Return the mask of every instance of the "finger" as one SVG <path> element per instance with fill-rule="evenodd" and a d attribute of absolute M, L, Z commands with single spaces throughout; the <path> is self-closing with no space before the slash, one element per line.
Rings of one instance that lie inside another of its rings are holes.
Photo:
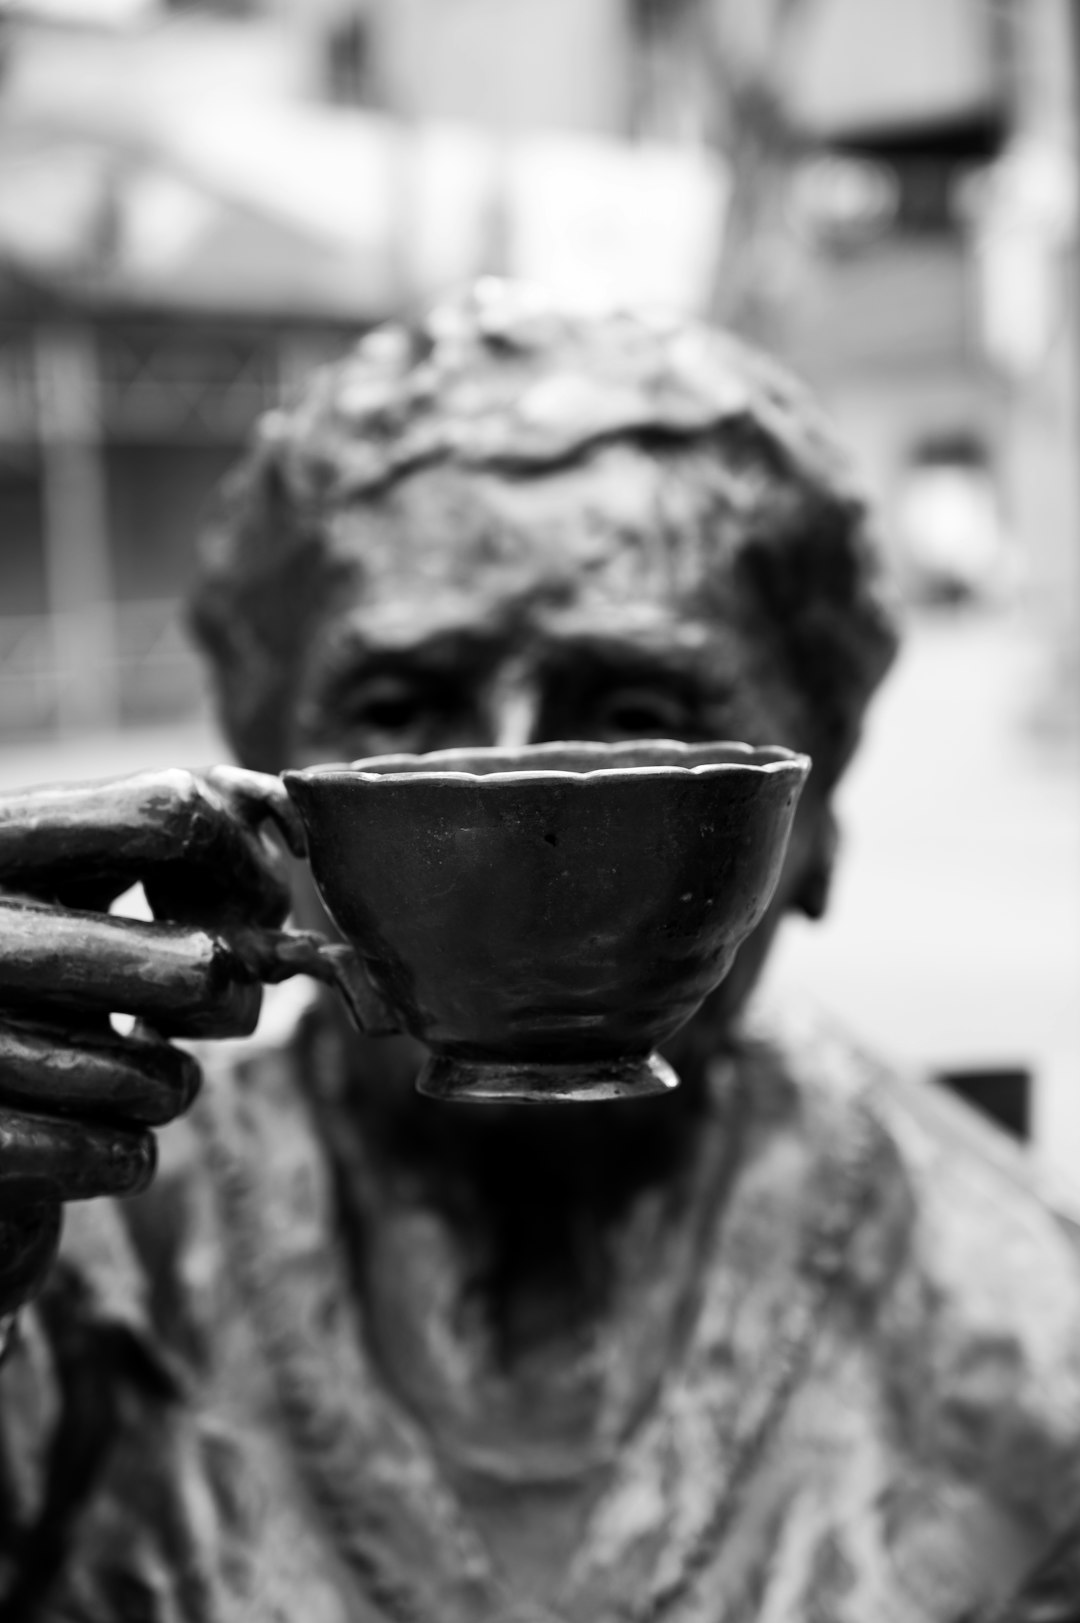
<path fill-rule="evenodd" d="M 87 1124 L 14 1111 L 0 1106 L 0 1202 L 32 1189 L 64 1201 L 137 1194 L 149 1184 L 156 1166 L 156 1146 L 152 1134 L 98 1124 Z"/>
<path fill-rule="evenodd" d="M 245 1036 L 255 1029 L 261 1004 L 261 985 L 224 939 L 200 930 L 0 900 L 0 1007 L 40 1021 L 43 1010 L 85 1020 L 87 1013 L 127 1012 L 148 1021 L 165 1036 L 214 1037 Z"/>
<path fill-rule="evenodd" d="M 240 812 L 235 783 L 231 798 L 196 774 L 181 768 L 104 782 L 26 789 L 0 796 L 0 886 L 84 907 L 101 907 L 138 880 L 145 882 L 148 896 L 159 875 L 163 889 L 189 905 L 185 917 L 196 917 L 195 907 L 209 908 L 208 923 L 230 908 L 258 923 L 279 924 L 288 912 L 289 896 L 280 876 L 267 861 L 264 844 L 247 815 Z M 259 799 L 258 784 L 246 786 L 248 804 Z M 276 790 L 266 789 L 265 804 L 278 804 Z"/>
<path fill-rule="evenodd" d="M 200 860 L 165 864 L 143 876 L 143 891 L 155 920 L 230 932 L 252 926 L 279 928 L 292 908 L 291 880 L 283 850 L 267 834 L 241 830 L 242 850 L 231 835 L 213 859 L 205 850 Z"/>
<path fill-rule="evenodd" d="M 145 895 L 156 917 L 183 923 L 201 923 L 221 926 L 253 924 L 277 928 L 286 918 L 292 903 L 290 883 L 279 850 L 265 832 L 266 823 L 279 830 L 291 850 L 297 841 L 297 818 L 279 779 L 230 767 L 212 768 L 198 780 L 181 851 L 175 845 L 170 859 L 151 866 L 143 875 Z"/>
<path fill-rule="evenodd" d="M 36 1294 L 41 1287 L 57 1254 L 61 1229 L 61 1211 L 58 1203 L 5 1201 L 0 1196 L 0 1319 L 15 1312 Z"/>
<path fill-rule="evenodd" d="M 0 1022 L 0 1104 L 106 1122 L 126 1122 L 142 1126 L 161 1126 L 188 1108 L 198 1090 L 202 1074 L 193 1056 L 171 1046 L 146 1027 L 138 1028 L 129 1037 L 95 1032 L 75 1032 Z"/>
<path fill-rule="evenodd" d="M 254 828 L 269 820 L 282 836 L 287 848 L 294 857 L 304 859 L 307 854 L 306 832 L 300 815 L 279 778 L 225 764 L 210 768 L 206 774 L 207 782 L 225 797 Z"/>

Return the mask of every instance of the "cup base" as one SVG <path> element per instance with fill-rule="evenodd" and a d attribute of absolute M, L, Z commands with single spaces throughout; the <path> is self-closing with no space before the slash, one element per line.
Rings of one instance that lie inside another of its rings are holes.
<path fill-rule="evenodd" d="M 473 1061 L 434 1055 L 428 1059 L 417 1079 L 417 1091 L 428 1098 L 463 1103 L 512 1103 L 587 1102 L 640 1098 L 668 1093 L 678 1085 L 678 1075 L 655 1051 L 645 1056 L 637 1055 L 598 1061 L 561 1063 Z"/>

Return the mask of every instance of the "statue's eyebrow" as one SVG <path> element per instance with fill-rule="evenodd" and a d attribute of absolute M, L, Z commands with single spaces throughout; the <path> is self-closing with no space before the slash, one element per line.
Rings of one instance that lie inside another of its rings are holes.
<path fill-rule="evenodd" d="M 490 633 L 480 633 L 474 628 L 444 624 L 421 627 L 392 629 L 389 634 L 377 627 L 348 625 L 317 653 L 311 664 L 309 680 L 313 689 L 320 694 L 327 694 L 369 672 L 419 670 L 438 675 L 482 665 L 495 658 L 499 641 Z"/>
<path fill-rule="evenodd" d="M 686 670 L 710 644 L 707 627 L 658 619 L 648 620 L 637 616 L 617 617 L 583 613 L 551 619 L 544 624 L 537 640 L 539 646 L 561 658 L 579 653 L 587 657 L 617 663 L 629 657 L 658 670 Z"/>
<path fill-rule="evenodd" d="M 664 634 L 642 628 L 601 626 L 588 629 L 567 626 L 536 640 L 534 657 L 539 667 L 547 670 L 549 679 L 556 679 L 559 670 L 589 671 L 591 682 L 623 684 L 627 682 L 667 689 L 680 695 L 687 702 L 714 704 L 729 702 L 743 683 L 744 673 L 738 652 L 691 626 L 679 637 L 670 626 Z"/>

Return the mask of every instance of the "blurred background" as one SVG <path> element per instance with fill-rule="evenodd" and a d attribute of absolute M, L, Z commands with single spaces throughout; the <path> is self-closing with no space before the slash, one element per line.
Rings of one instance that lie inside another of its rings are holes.
<path fill-rule="evenodd" d="M 809 991 L 876 1047 L 927 1068 L 1032 1135 L 1040 1156 L 1080 1188 L 1080 336 L 1077 329 L 1077 37 L 1066 0 L 11 0 L 0 8 L 0 785 L 207 761 L 222 754 L 180 619 L 200 513 L 258 414 L 312 366 L 371 324 L 418 307 L 483 270 L 521 275 L 579 295 L 673 305 L 723 320 L 782 355 L 826 397 L 878 498 L 909 621 L 907 643 L 842 799 L 847 848 L 829 918 L 819 927 L 791 924 L 771 974 L 774 992 Z"/>

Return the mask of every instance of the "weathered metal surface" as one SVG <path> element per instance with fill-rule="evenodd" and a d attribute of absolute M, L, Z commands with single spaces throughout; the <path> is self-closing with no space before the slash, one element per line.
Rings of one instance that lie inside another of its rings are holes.
<path fill-rule="evenodd" d="M 240 757 L 273 773 L 312 762 L 567 738 L 779 741 L 814 758 L 775 895 L 723 982 L 667 1046 L 682 1087 L 615 1107 L 456 1110 L 414 1093 L 421 1046 L 407 1034 L 369 1043 L 326 997 L 291 1027 L 207 1057 L 211 1083 L 171 1137 L 168 1167 L 136 1203 L 81 1200 L 145 1178 L 141 1133 L 189 1088 L 132 1043 L 121 1087 L 103 1083 L 100 1017 L 20 1025 L 8 1112 L 21 1123 L 22 1178 L 0 1195 L 0 1324 L 47 1280 L 10 1343 L 0 1383 L 0 1608 L 8 1619 L 225 1623 L 284 1617 L 327 1623 L 864 1623 L 1077 1616 L 1068 1561 L 1038 1577 L 1080 1527 L 1080 1278 L 1075 1227 L 1043 1197 L 1024 1158 L 947 1101 L 883 1071 L 825 1032 L 751 1036 L 742 1010 L 784 911 L 822 912 L 837 839 L 830 798 L 895 642 L 867 522 L 832 438 L 797 389 L 760 358 L 675 321 L 567 316 L 490 284 L 415 334 L 378 334 L 271 420 L 209 538 L 197 618 Z M 270 815 L 300 854 L 303 836 L 280 782 L 214 773 L 23 796 L 0 819 L 0 886 L 61 908 L 95 911 L 137 877 L 167 926 L 223 938 L 254 977 L 314 950 L 276 942 L 286 899 L 278 864 L 252 827 Z M 78 1196 L 60 1265 L 50 1272 L 60 1199 Z M 25 1110 L 37 1066 L 54 1108 Z M 297 910 L 315 928 L 325 916 L 298 883 Z"/>
<path fill-rule="evenodd" d="M 441 1098 L 579 1101 L 664 1091 L 673 1078 L 647 1063 L 654 1048 L 670 1039 L 724 978 L 742 941 L 762 917 L 776 889 L 808 761 L 787 751 L 728 744 L 686 745 L 656 741 L 618 745 L 549 744 L 383 758 L 284 774 L 284 781 L 304 820 L 314 878 L 334 920 L 353 944 L 404 1029 L 425 1043 L 434 1056 L 417 1085 Z"/>

